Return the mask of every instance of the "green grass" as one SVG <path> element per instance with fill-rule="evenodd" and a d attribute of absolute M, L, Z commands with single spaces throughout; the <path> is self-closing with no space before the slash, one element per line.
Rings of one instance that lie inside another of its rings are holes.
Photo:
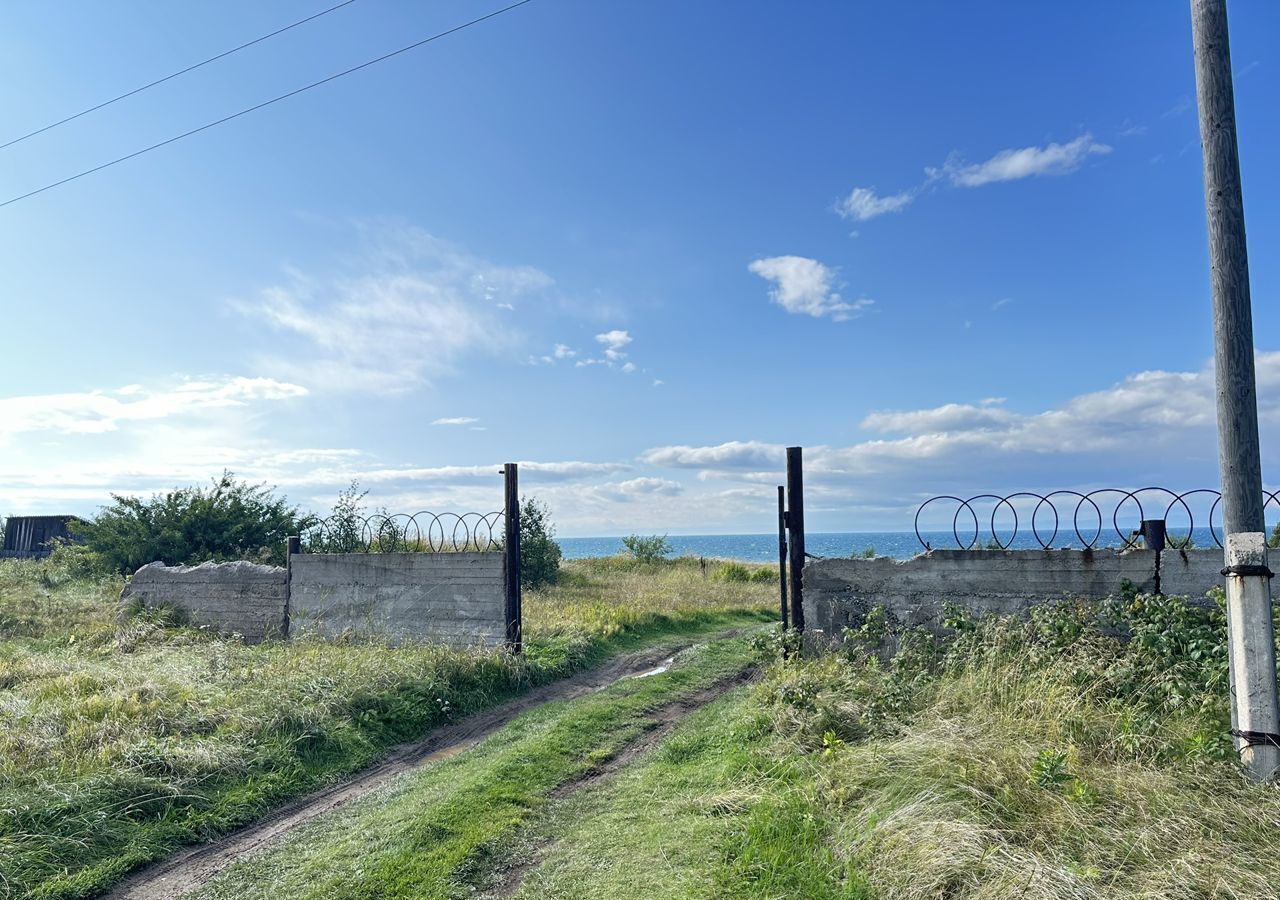
<path fill-rule="evenodd" d="M 747 640 L 741 638 L 701 645 L 688 652 L 666 673 L 618 682 L 606 690 L 579 699 L 549 703 L 526 714 L 465 755 L 409 773 L 344 810 L 304 826 L 268 852 L 234 867 L 195 896 L 206 898 L 296 900 L 343 898 L 468 898 L 489 881 L 496 861 L 510 859 L 509 847 L 525 826 L 537 819 L 557 789 L 590 772 L 655 723 L 651 715 L 658 708 L 739 675 L 754 662 Z"/>
<path fill-rule="evenodd" d="M 542 863 L 526 874 L 516 897 L 586 900 L 647 900 L 651 898 L 867 898 L 856 875 L 826 846 L 830 836 L 823 822 L 812 816 L 811 773 L 805 759 L 775 755 L 769 717 L 761 709 L 759 690 L 741 689 L 691 715 L 665 742 L 601 791 L 580 794 L 554 811 L 540 826 L 537 841 L 551 843 Z"/>
<path fill-rule="evenodd" d="M 1244 779 L 1226 736 L 1221 613 L 1159 598 L 1137 597 L 1114 604 L 1107 616 L 1129 639 L 1097 627 L 1097 605 L 1049 607 L 1030 621 L 953 619 L 959 633 L 941 642 L 899 630 L 900 654 L 888 661 L 859 644 L 883 638 L 883 621 L 868 628 L 844 651 L 774 663 L 759 684 L 693 716 L 653 754 L 598 793 L 580 796 L 545 820 L 540 838 L 553 842 L 544 862 L 525 876 L 520 898 L 818 898 L 1099 900 L 1106 898 L 1274 897 L 1280 878 L 1280 794 Z"/>
<path fill-rule="evenodd" d="M 137 619 L 118 629 L 113 618 L 121 581 L 78 574 L 55 562 L 0 562 L 0 897 L 81 897 L 99 891 L 136 866 L 254 819 L 285 800 L 369 764 L 392 745 L 526 689 L 598 662 L 609 654 L 666 638 L 763 620 L 772 606 L 772 588 L 762 584 L 722 584 L 703 577 L 695 562 L 629 569 L 609 562 L 568 564 L 563 585 L 526 596 L 526 654 L 516 659 L 502 652 L 451 651 L 435 647 L 301 641 L 253 646 L 153 619 Z"/>

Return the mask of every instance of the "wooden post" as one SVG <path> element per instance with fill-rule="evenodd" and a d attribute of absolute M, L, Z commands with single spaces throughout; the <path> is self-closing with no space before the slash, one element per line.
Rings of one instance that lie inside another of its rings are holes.
<path fill-rule="evenodd" d="M 1225 0 L 1191 0 L 1198 110 L 1202 142 L 1208 238 L 1210 252 L 1220 464 L 1224 521 L 1229 669 L 1231 678 L 1233 731 L 1244 766 L 1254 779 L 1272 779 L 1280 768 L 1280 708 L 1277 702 L 1276 673 L 1258 433 L 1254 351 L 1248 266 Z"/>
<path fill-rule="evenodd" d="M 506 643 L 511 652 L 518 653 L 522 652 L 522 611 L 520 537 L 520 510 L 517 463 L 506 463 L 503 469 L 505 485 L 504 519 L 505 593 Z"/>
<path fill-rule="evenodd" d="M 805 625 L 803 606 L 803 592 L 802 579 L 805 555 L 802 447 L 789 447 L 787 451 L 787 506 L 786 521 L 789 540 L 790 574 L 790 599 L 791 625 L 795 631 L 803 633 Z"/>
<path fill-rule="evenodd" d="M 787 569 L 787 551 L 785 497 L 785 487 L 780 484 L 777 488 L 778 512 L 778 537 L 781 625 L 784 631 L 788 628 L 789 622 L 788 610 Z"/>

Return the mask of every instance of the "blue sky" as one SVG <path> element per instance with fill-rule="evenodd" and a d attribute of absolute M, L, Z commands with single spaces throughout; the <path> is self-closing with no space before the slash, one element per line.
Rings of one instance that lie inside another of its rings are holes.
<path fill-rule="evenodd" d="M 768 531 L 785 445 L 807 447 L 810 528 L 825 530 L 907 529 L 918 499 L 929 494 L 1159 483 L 1182 489 L 1217 484 L 1207 259 L 1188 9 L 1182 3 L 850 3 L 540 0 L 383 64 L 56 190 L 1 208 L 0 512 L 93 512 L 111 491 L 148 492 L 206 480 L 225 468 L 278 486 L 299 504 L 322 509 L 355 477 L 389 510 L 497 508 L 502 493 L 496 463 L 522 461 L 524 489 L 548 499 L 563 535 Z M 183 78 L 1 151 L 0 190 L 7 199 L 498 8 L 502 3 L 361 1 Z M 13 0 L 0 11 L 1 142 L 326 7 L 319 2 L 60 4 Z M 1255 316 L 1265 470 L 1280 479 L 1280 341 L 1276 341 L 1280 179 L 1271 160 L 1280 134 L 1280 5 L 1234 0 L 1230 10 Z"/>

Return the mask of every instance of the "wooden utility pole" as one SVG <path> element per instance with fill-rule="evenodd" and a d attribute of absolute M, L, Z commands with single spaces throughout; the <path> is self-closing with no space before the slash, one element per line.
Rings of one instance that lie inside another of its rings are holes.
<path fill-rule="evenodd" d="M 1214 326 L 1218 424 L 1225 541 L 1225 567 L 1233 729 L 1242 761 L 1253 778 L 1271 779 L 1280 767 L 1280 707 L 1277 703 L 1276 665 L 1271 610 L 1257 415 L 1254 350 L 1246 242 L 1225 0 L 1191 0 L 1198 108 L 1203 151 Z"/>

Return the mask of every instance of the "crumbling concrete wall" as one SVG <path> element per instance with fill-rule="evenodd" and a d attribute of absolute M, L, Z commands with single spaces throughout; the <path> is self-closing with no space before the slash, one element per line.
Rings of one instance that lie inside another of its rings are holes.
<path fill-rule="evenodd" d="M 1144 592 L 1159 590 L 1164 594 L 1202 598 L 1211 587 L 1222 583 L 1223 554 L 1221 549 L 1153 552 L 1140 550 L 1125 552 L 1102 550 L 1056 550 L 982 551 L 936 550 L 908 559 L 827 559 L 808 562 L 803 571 L 805 624 L 808 632 L 835 638 L 844 626 L 857 626 L 870 609 L 881 604 L 897 622 L 939 629 L 947 600 L 965 607 L 977 614 L 1022 614 L 1032 605 L 1067 598 L 1101 599 L 1118 592 L 1126 579 Z"/>
<path fill-rule="evenodd" d="M 426 641 L 457 646 L 497 646 L 505 641 L 505 570 L 502 553 L 453 553 L 307 554 L 291 557 L 290 630 L 292 636 L 312 634 L 333 638 L 347 634 L 377 636 L 396 642 L 407 640 Z"/>
<path fill-rule="evenodd" d="M 248 644 L 285 636 L 287 583 L 285 569 L 246 562 L 206 563 L 191 567 L 179 566 L 169 567 L 156 561 L 136 571 L 120 598 L 122 615 L 139 608 L 171 607 L 190 624 L 241 635 Z"/>

